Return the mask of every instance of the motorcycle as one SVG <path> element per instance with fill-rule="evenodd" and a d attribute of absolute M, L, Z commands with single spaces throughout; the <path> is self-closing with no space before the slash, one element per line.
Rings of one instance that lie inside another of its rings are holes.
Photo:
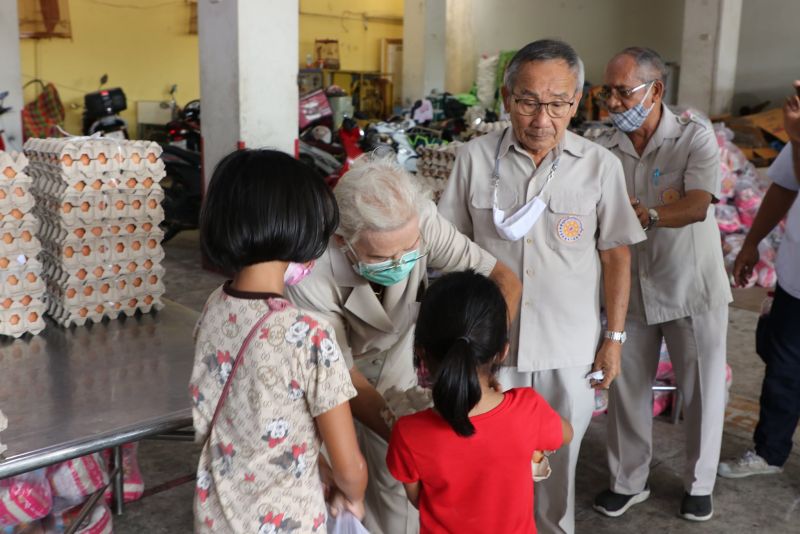
<path fill-rule="evenodd" d="M 124 91 L 120 88 L 101 89 L 108 82 L 108 74 L 101 76 L 99 90 L 84 96 L 83 135 L 90 135 L 100 132 L 105 137 L 121 139 L 129 139 L 127 123 L 118 113 L 127 109 L 127 101 Z"/>
<path fill-rule="evenodd" d="M 181 231 L 198 228 L 202 196 L 200 109 L 200 100 L 189 101 L 181 110 L 175 101 L 177 86 L 173 85 L 170 91 L 173 108 L 173 120 L 167 125 L 167 141 L 163 146 L 162 160 L 165 164 L 166 175 L 161 183 L 164 194 L 163 206 L 165 218 L 161 225 L 164 235 L 164 242 L 171 239 Z"/>

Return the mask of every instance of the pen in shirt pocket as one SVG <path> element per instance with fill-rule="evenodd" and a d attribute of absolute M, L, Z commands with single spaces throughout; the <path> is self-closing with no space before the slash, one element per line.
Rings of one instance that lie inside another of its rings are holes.
<path fill-rule="evenodd" d="M 655 186 L 659 186 L 659 178 L 661 175 L 660 169 L 656 168 L 653 172 L 652 177 L 653 182 Z"/>

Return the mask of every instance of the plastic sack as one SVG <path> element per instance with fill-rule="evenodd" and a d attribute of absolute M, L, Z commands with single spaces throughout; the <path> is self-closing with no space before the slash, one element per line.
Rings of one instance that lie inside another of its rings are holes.
<path fill-rule="evenodd" d="M 735 233 L 742 229 L 742 224 L 736 207 L 731 205 L 717 204 L 715 207 L 715 215 L 718 226 L 721 232 L 725 234 Z"/>
<path fill-rule="evenodd" d="M 46 478 L 44 468 L 32 472 L 0 480 L 0 527 L 13 526 L 37 520 L 50 513 L 53 503 L 51 488 Z"/>
<path fill-rule="evenodd" d="M 353 514 L 347 511 L 342 511 L 337 517 L 329 516 L 327 523 L 327 534 L 369 534 L 369 532 Z"/>
<path fill-rule="evenodd" d="M 126 444 L 122 446 L 123 477 L 123 486 L 124 502 L 127 503 L 140 499 L 144 491 L 144 483 L 138 463 L 138 443 L 135 442 Z M 113 449 L 106 449 L 101 453 L 109 472 L 113 469 L 111 465 L 113 453 Z M 109 504 L 112 500 L 112 492 L 110 486 L 104 495 L 105 501 Z"/>
<path fill-rule="evenodd" d="M 109 506 L 102 502 L 99 502 L 89 515 L 80 525 L 76 531 L 76 534 L 113 534 L 113 525 L 112 516 Z M 62 534 L 74 524 L 80 513 L 81 506 L 77 506 L 60 513 L 54 513 L 47 517 L 43 522 L 45 534 Z"/>
<path fill-rule="evenodd" d="M 45 534 L 41 521 L 35 521 L 33 522 L 19 524 L 13 527 L 0 527 L 0 534 Z"/>
<path fill-rule="evenodd" d="M 102 488 L 108 483 L 109 479 L 107 468 L 99 453 L 96 453 L 63 462 L 47 468 L 47 478 L 51 486 L 55 504 L 55 509 L 60 510 L 74 506 L 82 502 L 89 496 Z"/>

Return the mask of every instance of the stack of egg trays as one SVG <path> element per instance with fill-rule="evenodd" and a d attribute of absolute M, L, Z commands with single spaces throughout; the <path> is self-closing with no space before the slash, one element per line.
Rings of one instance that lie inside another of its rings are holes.
<path fill-rule="evenodd" d="M 39 334 L 45 327 L 43 316 L 45 309 L 43 298 L 45 286 L 41 276 L 42 265 L 37 258 L 42 248 L 37 235 L 39 223 L 33 212 L 35 202 L 31 190 L 32 179 L 25 172 L 29 160 L 22 154 L 14 154 L 0 151 L 0 335 L 5 336 L 19 337 L 26 333 Z"/>
<path fill-rule="evenodd" d="M 160 147 L 155 143 L 144 141 L 121 141 L 103 138 L 65 138 L 61 139 L 30 139 L 24 146 L 30 160 L 39 217 L 42 222 L 40 233 L 48 312 L 55 321 L 63 326 L 84 325 L 87 321 L 98 322 L 105 317 L 115 319 L 122 314 L 130 316 L 138 310 L 144 313 L 163 308 L 161 298 L 164 292 L 162 260 L 164 253 L 161 243 L 163 232 L 158 228 L 164 217 L 161 205 L 164 194 L 159 183 L 165 174 Z"/>

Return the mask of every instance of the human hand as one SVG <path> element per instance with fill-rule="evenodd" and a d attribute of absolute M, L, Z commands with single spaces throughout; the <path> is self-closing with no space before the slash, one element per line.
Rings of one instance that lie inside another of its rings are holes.
<path fill-rule="evenodd" d="M 630 197 L 631 205 L 643 229 L 649 225 L 650 220 L 648 211 L 646 207 L 642 205 L 638 198 Z"/>
<path fill-rule="evenodd" d="M 352 502 L 347 499 L 338 489 L 334 489 L 328 502 L 329 512 L 331 516 L 336 517 L 343 511 L 348 511 L 354 515 L 359 521 L 363 520 L 365 516 L 365 505 L 363 499 L 358 501 Z"/>
<path fill-rule="evenodd" d="M 592 379 L 589 384 L 596 389 L 608 389 L 613 380 L 621 373 L 621 360 L 622 344 L 608 339 L 605 339 L 597 353 L 593 364 L 592 371 L 602 370 L 604 374 L 604 378 L 600 381 Z"/>
<path fill-rule="evenodd" d="M 541 462 L 544 458 L 545 456 L 543 451 L 539 450 L 535 450 L 533 453 L 532 458 L 532 462 L 537 464 Z"/>
<path fill-rule="evenodd" d="M 749 279 L 752 274 L 754 267 L 758 262 L 760 257 L 758 247 L 745 242 L 736 257 L 733 269 L 733 275 L 735 283 L 737 287 L 746 287 Z"/>
<path fill-rule="evenodd" d="M 784 128 L 792 143 L 800 143 L 800 80 L 795 80 L 793 86 L 797 94 L 791 96 L 787 98 L 783 108 Z"/>

